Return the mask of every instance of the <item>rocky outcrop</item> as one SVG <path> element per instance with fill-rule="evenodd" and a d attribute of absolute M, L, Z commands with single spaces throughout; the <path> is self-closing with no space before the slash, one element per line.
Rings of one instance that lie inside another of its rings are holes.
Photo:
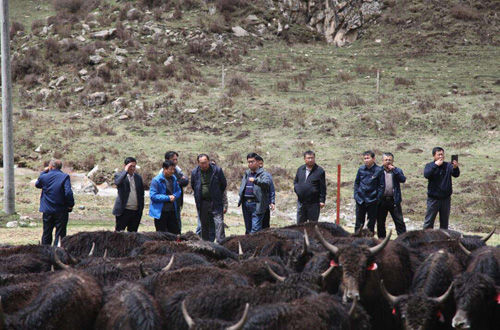
<path fill-rule="evenodd" d="M 278 0 L 277 3 L 284 19 L 289 21 L 284 21 L 280 24 L 292 23 L 305 25 L 310 29 L 324 36 L 325 40 L 340 47 L 357 39 L 358 33 L 358 29 L 368 22 L 379 16 L 382 8 L 381 1 L 373 0 L 324 0 L 320 1 L 308 0 Z"/>

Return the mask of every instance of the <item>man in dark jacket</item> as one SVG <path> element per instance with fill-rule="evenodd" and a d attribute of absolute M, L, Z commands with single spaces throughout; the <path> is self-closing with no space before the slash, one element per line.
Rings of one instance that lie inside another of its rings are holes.
<path fill-rule="evenodd" d="M 40 200 L 40 207 L 39 211 L 43 213 L 43 227 L 42 244 L 49 245 L 52 243 L 52 233 L 55 226 L 56 231 L 54 245 L 58 245 L 59 240 L 66 236 L 66 230 L 68 219 L 68 213 L 71 212 L 74 205 L 74 199 L 69 175 L 62 172 L 62 162 L 59 160 L 51 160 L 49 164 L 40 175 L 35 184 L 36 187 L 42 189 Z"/>
<path fill-rule="evenodd" d="M 127 157 L 124 162 L 124 170 L 116 174 L 115 175 L 114 181 L 118 191 L 118 196 L 116 198 L 112 214 L 116 217 L 115 231 L 121 231 L 127 229 L 128 232 L 137 232 L 142 216 L 144 205 L 144 189 L 142 177 L 136 173 L 136 167 L 137 163 L 135 158 L 131 157 Z"/>
<path fill-rule="evenodd" d="M 427 208 L 423 228 L 425 229 L 434 227 L 434 222 L 438 212 L 439 212 L 440 224 L 440 229 L 448 229 L 449 216 L 450 212 L 452 189 L 452 181 L 451 177 L 459 177 L 460 173 L 457 160 L 454 160 L 450 163 L 444 161 L 444 149 L 440 147 L 435 147 L 432 151 L 434 161 L 426 164 L 424 171 L 424 177 L 428 179 Z"/>
<path fill-rule="evenodd" d="M 359 168 L 357 173 L 354 185 L 354 198 L 356 202 L 356 216 L 355 231 L 356 231 L 365 224 L 366 215 L 368 218 L 368 229 L 374 232 L 377 215 L 377 205 L 383 194 L 384 190 L 383 177 L 382 178 L 383 168 L 375 164 L 375 155 L 373 151 L 365 151 L 363 154 L 364 165 Z"/>
<path fill-rule="evenodd" d="M 276 195 L 275 188 L 272 176 L 268 171 L 268 173 L 271 179 L 271 181 L 269 189 L 269 206 L 267 209 L 263 218 L 262 225 L 262 229 L 270 228 L 270 219 L 271 211 L 275 211 L 275 197 Z M 259 163 L 259 167 L 263 169 L 264 163 L 264 159 L 259 155 L 258 154 L 256 158 Z"/>
<path fill-rule="evenodd" d="M 315 163 L 315 153 L 310 150 L 303 153 L 305 164 L 298 168 L 294 182 L 294 190 L 298 198 L 297 207 L 297 223 L 299 224 L 308 221 L 318 221 L 321 207 L 322 209 L 325 205 L 326 197 L 326 186 L 325 171 Z"/>
<path fill-rule="evenodd" d="M 239 191 L 239 199 L 238 206 L 242 205 L 242 209 L 245 225 L 245 234 L 254 233 L 262 230 L 262 221 L 266 212 L 269 208 L 269 190 L 271 182 L 271 178 L 269 174 L 260 167 L 257 159 L 259 156 L 255 153 L 248 153 L 247 158 L 248 168 L 245 172 L 242 179 Z"/>
<path fill-rule="evenodd" d="M 184 174 L 182 170 L 178 165 L 178 159 L 179 155 L 177 152 L 173 151 L 169 151 L 165 153 L 165 160 L 169 160 L 173 162 L 175 165 L 175 172 L 174 174 L 181 189 L 181 197 L 177 200 L 177 204 L 179 208 L 179 228 L 182 229 L 180 215 L 182 210 L 183 204 L 183 189 L 188 185 L 189 181 L 189 180 Z"/>
<path fill-rule="evenodd" d="M 407 231 L 406 230 L 402 212 L 401 203 L 402 202 L 400 183 L 406 182 L 406 178 L 402 170 L 393 165 L 394 157 L 392 153 L 387 152 L 383 154 L 383 176 L 384 192 L 381 200 L 378 206 L 377 215 L 377 233 L 379 238 L 385 238 L 386 234 L 385 223 L 388 211 L 390 212 L 396 227 L 397 234 L 399 235 Z"/>
<path fill-rule="evenodd" d="M 201 235 L 203 240 L 210 240 L 210 222 L 213 221 L 215 225 L 216 241 L 219 242 L 225 237 L 223 218 L 224 204 L 224 191 L 227 185 L 227 181 L 221 168 L 211 163 L 208 155 L 201 154 L 197 156 L 198 166 L 191 172 L 191 184 L 193 191 L 196 205 L 201 224 Z"/>

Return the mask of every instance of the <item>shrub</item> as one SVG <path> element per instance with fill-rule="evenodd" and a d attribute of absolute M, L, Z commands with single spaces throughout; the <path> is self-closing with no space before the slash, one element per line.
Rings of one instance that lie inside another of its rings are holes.
<path fill-rule="evenodd" d="M 29 74 L 25 76 L 23 80 L 23 85 L 27 88 L 29 89 L 39 84 L 39 76 L 36 74 Z"/>
<path fill-rule="evenodd" d="M 338 75 L 338 79 L 345 82 L 348 81 L 352 80 L 352 78 L 349 74 L 349 73 L 341 71 L 339 71 Z"/>
<path fill-rule="evenodd" d="M 45 25 L 45 23 L 44 21 L 39 19 L 40 20 L 35 20 L 32 22 L 31 29 L 32 33 L 36 35 L 37 34 L 38 34 Z"/>
<path fill-rule="evenodd" d="M 50 38 L 45 41 L 45 59 L 46 59 L 53 63 L 58 65 L 61 64 L 62 60 L 59 43 L 56 39 L 52 38 Z"/>
<path fill-rule="evenodd" d="M 408 79 L 401 77 L 396 77 L 394 80 L 394 85 L 397 86 L 401 85 L 404 86 L 408 86 L 413 85 L 415 84 L 413 80 Z"/>
<path fill-rule="evenodd" d="M 94 9 L 99 6 L 100 0 L 53 0 L 53 6 L 56 11 L 65 11 L 73 14 L 77 13 L 81 11 L 89 11 Z"/>
<path fill-rule="evenodd" d="M 282 92 L 288 92 L 289 90 L 289 82 L 287 81 L 278 81 L 276 84 L 276 90 Z"/>
<path fill-rule="evenodd" d="M 253 92 L 253 89 L 245 77 L 244 77 L 240 75 L 236 74 L 232 76 L 231 76 L 228 82 L 229 86 L 229 93 L 228 93 L 231 97 L 239 95 L 242 91 Z"/>
<path fill-rule="evenodd" d="M 459 4 L 451 8 L 451 15 L 455 18 L 463 20 L 478 20 L 480 17 L 480 13 L 475 9 L 463 4 Z"/>
<path fill-rule="evenodd" d="M 366 101 L 361 97 L 357 95 L 348 93 L 350 94 L 347 94 L 347 98 L 345 102 L 345 105 L 352 107 L 357 106 L 361 106 L 366 105 Z"/>
<path fill-rule="evenodd" d="M 17 32 L 21 31 L 25 31 L 24 25 L 18 22 L 14 21 L 13 21 L 10 28 L 9 35 L 11 40 L 16 36 Z"/>
<path fill-rule="evenodd" d="M 100 136 L 104 134 L 110 136 L 116 135 L 116 133 L 112 127 L 103 122 L 102 122 L 97 125 L 98 126 L 93 126 L 92 131 L 98 136 Z"/>
<path fill-rule="evenodd" d="M 91 91 L 96 92 L 104 90 L 104 80 L 100 77 L 93 77 L 87 81 L 87 89 Z"/>
<path fill-rule="evenodd" d="M 326 106 L 327 109 L 333 109 L 337 108 L 341 110 L 342 109 L 342 105 L 340 100 L 335 98 L 333 99 L 329 99 L 329 100 Z"/>

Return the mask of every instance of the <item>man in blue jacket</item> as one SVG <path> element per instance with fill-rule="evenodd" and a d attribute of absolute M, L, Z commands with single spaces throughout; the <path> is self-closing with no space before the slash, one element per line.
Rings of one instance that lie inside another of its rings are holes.
<path fill-rule="evenodd" d="M 198 166 L 191 172 L 191 184 L 193 191 L 198 214 L 201 225 L 201 236 L 203 240 L 210 240 L 210 223 L 213 222 L 215 226 L 215 238 L 218 243 L 225 238 L 225 234 L 223 218 L 224 206 L 224 192 L 227 185 L 227 181 L 221 168 L 210 162 L 210 157 L 206 154 L 201 154 L 197 156 Z"/>
<path fill-rule="evenodd" d="M 247 158 L 248 168 L 245 172 L 242 179 L 239 191 L 239 199 L 238 206 L 242 205 L 242 210 L 246 229 L 245 234 L 254 233 L 262 230 L 262 221 L 266 212 L 269 208 L 269 192 L 271 181 L 270 175 L 260 167 L 257 159 L 259 156 L 255 153 L 248 153 Z"/>
<path fill-rule="evenodd" d="M 179 185 L 175 176 L 175 164 L 171 161 L 168 160 L 163 163 L 162 167 L 163 171 L 155 177 L 153 179 L 150 186 L 150 201 L 149 214 L 154 220 L 156 231 L 167 232 L 175 234 L 180 234 L 181 232 L 179 224 L 179 210 L 177 202 L 181 195 L 181 190 Z"/>
<path fill-rule="evenodd" d="M 40 200 L 40 207 L 39 211 L 43 213 L 43 227 L 42 244 L 47 245 L 51 245 L 52 241 L 52 233 L 55 226 L 56 229 L 54 245 L 58 245 L 59 240 L 66 236 L 66 229 L 68 221 L 68 213 L 71 212 L 74 205 L 74 199 L 69 175 L 62 172 L 62 162 L 59 160 L 51 160 L 49 164 L 40 175 L 35 184 L 37 188 L 42 189 Z"/>
<path fill-rule="evenodd" d="M 407 231 L 406 229 L 403 217 L 401 205 L 402 197 L 400 183 L 404 183 L 406 179 L 402 170 L 393 165 L 394 157 L 392 153 L 388 152 L 383 154 L 383 176 L 382 180 L 384 184 L 384 192 L 381 200 L 378 206 L 377 215 L 377 233 L 379 238 L 385 238 L 386 234 L 385 223 L 388 211 L 390 212 L 396 227 L 397 234 L 399 235 Z"/>
<path fill-rule="evenodd" d="M 373 151 L 365 151 L 363 154 L 363 158 L 364 164 L 358 170 L 354 185 L 354 198 L 356 202 L 356 216 L 355 231 L 358 231 L 359 228 L 364 225 L 366 216 L 368 217 L 368 223 L 367 227 L 370 231 L 374 232 L 375 225 L 377 217 L 377 205 L 382 196 L 384 187 L 382 178 L 383 168 L 375 164 L 375 155 Z"/>
<path fill-rule="evenodd" d="M 434 221 L 439 211 L 440 227 L 442 229 L 448 229 L 452 190 L 452 181 L 451 177 L 459 177 L 460 173 L 457 160 L 454 160 L 450 163 L 444 161 L 444 149 L 440 147 L 435 147 L 432 151 L 434 161 L 426 164 L 424 171 L 424 177 L 428 179 L 427 208 L 423 229 L 434 228 Z"/>
<path fill-rule="evenodd" d="M 115 201 L 113 212 L 116 218 L 115 231 L 121 231 L 127 229 L 128 232 L 137 232 L 141 220 L 144 207 L 144 188 L 142 178 L 136 171 L 136 159 L 132 157 L 127 157 L 124 162 L 124 170 L 118 173 L 116 173 L 114 181 L 118 191 L 118 195 Z"/>

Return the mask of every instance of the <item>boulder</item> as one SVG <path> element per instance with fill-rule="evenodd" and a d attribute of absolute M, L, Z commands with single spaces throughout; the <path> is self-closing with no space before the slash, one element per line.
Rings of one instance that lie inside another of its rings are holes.
<path fill-rule="evenodd" d="M 95 39 L 106 40 L 112 39 L 116 34 L 116 28 L 112 28 L 108 29 L 92 33 L 91 36 L 91 37 Z"/>
<path fill-rule="evenodd" d="M 9 228 L 14 228 L 18 227 L 19 224 L 18 221 L 9 221 L 8 223 L 7 221 L 6 227 Z"/>
<path fill-rule="evenodd" d="M 244 37 L 249 36 L 249 34 L 246 30 L 239 26 L 234 26 L 236 27 L 232 27 L 232 30 L 235 36 L 238 37 Z"/>
<path fill-rule="evenodd" d="M 96 65 L 100 63 L 104 59 L 99 55 L 91 55 L 90 57 L 89 55 L 89 60 L 90 64 Z"/>
<path fill-rule="evenodd" d="M 106 93 L 102 92 L 97 92 L 90 94 L 83 98 L 82 102 L 84 103 L 82 104 L 89 106 L 89 107 L 101 105 L 105 104 L 107 101 L 107 97 Z"/>

